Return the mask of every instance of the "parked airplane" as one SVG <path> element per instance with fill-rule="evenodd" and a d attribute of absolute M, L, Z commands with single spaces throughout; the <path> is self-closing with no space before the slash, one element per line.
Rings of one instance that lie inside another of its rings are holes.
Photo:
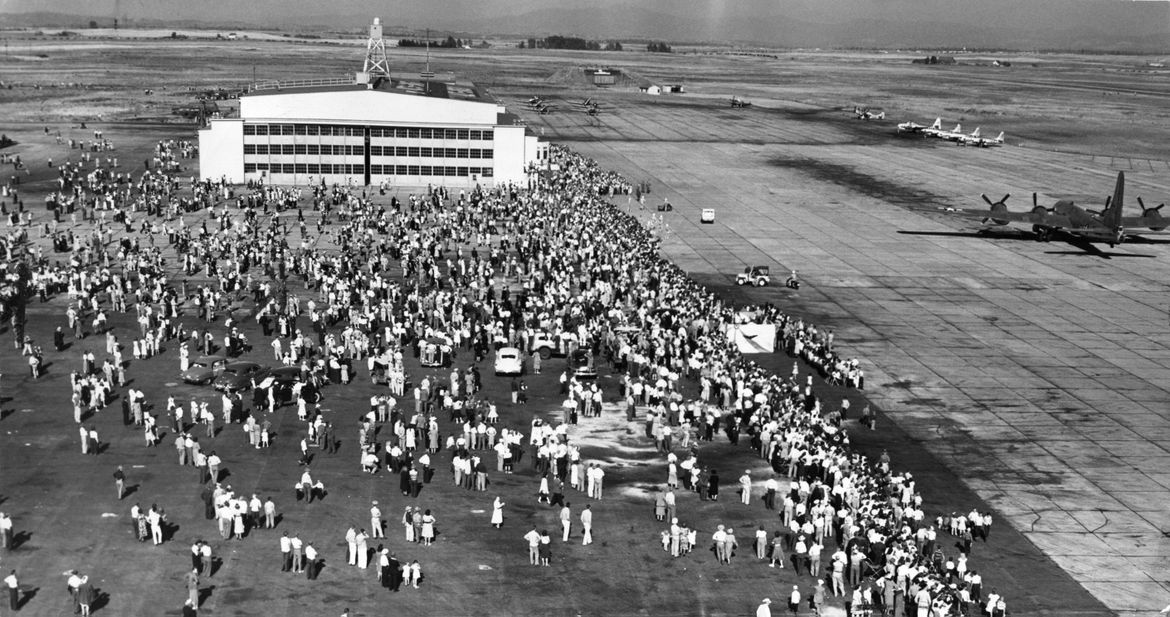
<path fill-rule="evenodd" d="M 868 109 L 870 108 L 863 108 L 856 106 L 852 109 L 854 114 L 858 119 L 864 120 L 879 119 L 884 119 L 885 115 L 884 111 L 880 112 L 873 112 Z"/>
<path fill-rule="evenodd" d="M 930 126 L 921 125 L 911 121 L 909 122 L 899 123 L 897 126 L 897 132 L 904 134 L 918 134 L 923 135 L 929 130 L 937 130 L 941 129 L 941 119 L 936 119 L 935 123 Z"/>
<path fill-rule="evenodd" d="M 744 108 L 751 107 L 752 103 L 741 98 L 737 96 L 733 96 L 730 100 L 730 104 L 732 108 Z"/>
<path fill-rule="evenodd" d="M 936 132 L 932 136 L 948 141 L 958 142 L 967 136 L 962 133 L 961 124 L 957 124 L 955 128 L 950 131 L 941 130 Z"/>
<path fill-rule="evenodd" d="M 981 147 L 994 147 L 1001 146 L 1004 142 L 1004 133 L 1000 132 L 996 138 L 988 138 L 980 136 L 980 128 L 977 127 L 973 133 L 967 136 L 963 136 L 959 142 L 962 145 L 966 145 Z"/>
<path fill-rule="evenodd" d="M 1065 236 L 1071 243 L 1107 242 L 1111 247 L 1126 241 L 1125 225 L 1144 226 L 1156 231 L 1170 226 L 1170 220 L 1162 218 L 1158 211 L 1161 207 L 1146 209 L 1142 203 L 1143 215 L 1136 217 L 1123 217 L 1124 172 L 1119 172 L 1112 197 L 1106 199 L 1105 207 L 1100 213 L 1088 211 L 1070 200 L 1058 200 L 1051 209 L 1037 205 L 1037 195 L 1033 192 L 1033 209 L 1028 212 L 1010 212 L 1005 205 L 1010 194 L 993 203 L 985 194 L 980 196 L 991 207 L 987 211 L 946 210 L 950 215 L 980 219 L 985 226 L 1005 226 L 1011 223 L 1030 223 L 1037 238 L 1042 241 L 1049 241 L 1056 235 Z"/>

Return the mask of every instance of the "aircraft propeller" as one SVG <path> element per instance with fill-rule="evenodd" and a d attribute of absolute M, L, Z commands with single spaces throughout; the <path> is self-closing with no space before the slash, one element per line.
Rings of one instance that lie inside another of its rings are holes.
<path fill-rule="evenodd" d="M 1136 198 L 1142 210 L 1142 218 L 1150 220 L 1150 229 L 1156 231 L 1160 231 L 1166 228 L 1167 225 L 1162 222 L 1165 220 L 1159 212 L 1165 205 L 1165 203 L 1159 204 L 1158 206 L 1147 208 L 1144 203 L 1141 197 Z"/>
<path fill-rule="evenodd" d="M 1010 193 L 1004 195 L 999 201 L 995 202 L 991 201 L 986 194 L 981 194 L 981 198 L 990 206 L 993 208 L 998 205 L 1006 207 L 1006 200 L 1010 197 Z"/>

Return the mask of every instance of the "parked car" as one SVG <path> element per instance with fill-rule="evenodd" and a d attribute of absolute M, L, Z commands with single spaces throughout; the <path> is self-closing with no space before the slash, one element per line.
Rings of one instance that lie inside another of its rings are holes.
<path fill-rule="evenodd" d="M 322 400 L 318 388 L 310 381 L 303 380 L 300 367 L 281 367 L 270 370 L 262 381 L 258 382 L 258 390 L 272 388 L 275 400 L 278 406 L 294 401 L 292 394 L 296 384 L 302 384 L 302 394 L 309 403 L 316 403 Z"/>
<path fill-rule="evenodd" d="M 202 356 L 191 362 L 187 370 L 183 372 L 181 376 L 184 382 L 193 384 L 202 385 L 210 384 L 224 369 L 227 363 L 227 357 L 221 354 L 211 355 Z"/>
<path fill-rule="evenodd" d="M 706 208 L 701 210 L 700 221 L 703 224 L 711 224 L 715 222 L 715 210 L 711 208 Z"/>
<path fill-rule="evenodd" d="M 218 377 L 214 380 L 213 387 L 218 390 L 229 392 L 245 391 L 251 388 L 253 380 L 261 381 L 267 372 L 267 368 L 258 363 L 247 361 L 238 361 L 227 363 Z"/>
<path fill-rule="evenodd" d="M 494 367 L 495 375 L 521 375 L 524 371 L 523 358 L 519 349 L 512 347 L 503 347 L 496 352 L 496 357 Z"/>

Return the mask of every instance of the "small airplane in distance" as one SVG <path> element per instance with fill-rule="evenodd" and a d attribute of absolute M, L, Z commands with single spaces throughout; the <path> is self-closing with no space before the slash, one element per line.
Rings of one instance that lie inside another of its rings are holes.
<path fill-rule="evenodd" d="M 1128 237 L 1125 231 L 1127 225 L 1145 227 L 1158 232 L 1170 225 L 1170 219 L 1163 218 L 1160 214 L 1161 205 L 1154 208 L 1145 208 L 1144 203 L 1139 201 L 1144 212 L 1139 216 L 1123 217 L 1124 172 L 1119 172 L 1112 197 L 1106 199 L 1104 209 L 1100 212 L 1093 212 L 1075 204 L 1072 200 L 1058 200 L 1051 209 L 1038 205 L 1037 196 L 1033 192 L 1033 208 L 1027 212 L 1012 212 L 1007 209 L 1006 202 L 1010 194 L 993 203 L 984 193 L 981 197 L 991 207 L 987 211 L 970 211 L 958 209 L 947 209 L 947 213 L 956 216 L 979 219 L 985 227 L 1005 226 L 1011 223 L 1030 223 L 1037 239 L 1046 242 L 1060 235 L 1073 245 L 1100 242 L 1108 243 L 1110 247 L 1123 243 Z"/>
<path fill-rule="evenodd" d="M 732 96 L 730 100 L 730 104 L 732 108 L 744 108 L 751 107 L 752 103 L 741 98 L 737 96 Z"/>
<path fill-rule="evenodd" d="M 925 135 L 927 130 L 937 130 L 941 129 L 941 119 L 937 119 L 933 125 L 929 126 L 921 125 L 911 121 L 897 124 L 897 132 L 901 134 L 914 134 Z"/>
<path fill-rule="evenodd" d="M 594 99 L 590 98 L 586 98 L 580 101 L 574 101 L 571 103 L 575 106 L 582 108 L 587 108 L 598 104 Z"/>
<path fill-rule="evenodd" d="M 932 134 L 928 133 L 928 135 L 942 139 L 946 141 L 959 142 L 966 136 L 962 131 L 961 124 L 957 124 L 954 129 L 947 131 L 943 130 L 937 131 Z"/>
<path fill-rule="evenodd" d="M 856 106 L 852 109 L 854 114 L 858 119 L 867 120 L 885 119 L 885 115 L 884 111 L 880 112 L 874 112 L 867 108 L 863 108 Z"/>
<path fill-rule="evenodd" d="M 1002 146 L 1004 142 L 1004 133 L 1000 132 L 996 138 L 988 138 L 980 136 L 980 128 L 977 127 L 972 134 L 962 137 L 959 141 L 959 145 L 982 147 L 995 147 Z"/>

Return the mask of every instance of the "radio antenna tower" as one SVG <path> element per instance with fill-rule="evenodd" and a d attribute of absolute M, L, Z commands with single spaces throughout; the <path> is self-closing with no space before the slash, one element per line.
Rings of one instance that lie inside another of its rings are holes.
<path fill-rule="evenodd" d="M 366 56 L 363 67 L 363 72 L 373 75 L 377 73 L 389 79 L 390 73 L 389 63 L 386 54 L 385 43 L 383 39 L 380 18 L 375 17 L 373 23 L 370 27 Z"/>

